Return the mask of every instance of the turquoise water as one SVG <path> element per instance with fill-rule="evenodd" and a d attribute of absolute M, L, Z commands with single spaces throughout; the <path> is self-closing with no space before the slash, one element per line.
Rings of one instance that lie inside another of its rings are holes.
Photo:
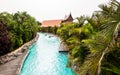
<path fill-rule="evenodd" d="M 45 33 L 39 33 L 39 37 L 37 42 L 33 45 L 32 46 L 30 49 L 30 53 L 26 59 L 24 64 L 22 68 L 21 75 L 74 75 L 74 73 L 71 69 L 66 67 L 66 66 L 68 59 L 67 53 L 61 52 L 63 53 L 60 53 L 58 52 L 59 48 L 60 42 L 57 37 L 53 36 L 54 37 L 48 37 L 53 35 Z"/>

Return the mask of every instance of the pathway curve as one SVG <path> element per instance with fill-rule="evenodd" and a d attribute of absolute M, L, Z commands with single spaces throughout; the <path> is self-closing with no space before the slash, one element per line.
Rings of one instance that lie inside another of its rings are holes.
<path fill-rule="evenodd" d="M 11 61 L 6 63 L 2 65 L 0 65 L 0 75 L 18 75 L 18 71 L 21 66 L 22 61 L 21 61 L 26 55 L 27 51 L 25 52 L 21 55 L 16 58 L 17 59 L 11 60 Z"/>
<path fill-rule="evenodd" d="M 25 59 L 29 53 L 29 50 L 28 50 L 31 45 L 36 42 L 39 36 L 38 34 L 35 38 L 28 42 L 23 45 L 16 50 L 6 55 L 6 57 L 9 57 L 8 55 L 11 54 L 13 54 L 14 57 L 14 54 L 20 54 L 20 55 L 18 55 L 15 59 L 11 60 L 10 61 L 0 65 L 0 75 L 20 75 L 20 70 L 21 72 L 22 65 Z M 23 49 L 25 51 L 23 52 L 22 53 L 22 55 L 21 52 Z M 5 57 L 4 59 L 6 59 Z M 9 59 L 10 59 L 11 58 L 9 58 Z"/>

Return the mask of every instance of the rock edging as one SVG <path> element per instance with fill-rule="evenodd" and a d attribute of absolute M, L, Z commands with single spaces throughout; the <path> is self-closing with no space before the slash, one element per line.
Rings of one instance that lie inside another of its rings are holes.
<path fill-rule="evenodd" d="M 25 60 L 29 54 L 29 50 L 30 46 L 34 44 L 37 40 L 39 36 L 38 33 L 37 35 L 33 40 L 29 41 L 27 45 L 29 46 L 27 50 L 26 49 L 26 54 L 21 61 L 19 66 L 18 67 L 16 72 L 15 75 L 20 75 L 23 65 Z"/>
<path fill-rule="evenodd" d="M 21 55 L 27 50 L 27 52 L 29 48 L 35 41 L 36 43 L 36 41 L 38 38 L 38 33 L 37 36 L 35 38 L 28 42 L 23 45 L 14 51 L 11 52 L 5 55 L 0 57 L 0 65 L 3 64 L 4 64 L 16 58 Z"/>
<path fill-rule="evenodd" d="M 29 49 L 28 51 L 27 49 L 26 54 L 21 61 L 20 64 L 17 69 L 15 73 L 15 75 L 20 75 L 22 68 L 23 65 L 25 60 L 29 54 Z"/>
<path fill-rule="evenodd" d="M 59 52 L 69 52 L 69 49 L 66 43 L 62 41 L 61 41 L 59 49 Z"/>

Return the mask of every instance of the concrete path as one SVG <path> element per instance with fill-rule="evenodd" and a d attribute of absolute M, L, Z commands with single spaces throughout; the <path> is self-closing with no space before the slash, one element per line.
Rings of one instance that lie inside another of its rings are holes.
<path fill-rule="evenodd" d="M 16 58 L 4 64 L 1 64 L 0 67 L 0 75 L 20 75 L 20 72 L 25 59 L 29 53 L 29 48 L 32 44 L 36 42 L 39 36 L 37 33 L 37 36 L 35 38 L 28 42 L 23 45 L 16 50 L 10 53 L 12 54 L 15 55 L 13 54 L 18 54 L 20 52 L 21 54 L 21 50 L 24 49 L 25 51 L 20 55 Z M 4 59 L 6 59 L 5 57 Z M 17 53 L 17 51 L 18 51 L 18 52 Z M 8 57 L 9 57 L 9 56 L 8 55 Z"/>
<path fill-rule="evenodd" d="M 4 64 L 0 65 L 0 75 L 19 75 L 19 72 L 17 71 L 20 71 L 20 68 L 23 62 L 22 60 L 25 58 L 27 51 L 25 52 L 21 55 L 16 58 L 17 59 L 11 60 L 11 61 Z"/>

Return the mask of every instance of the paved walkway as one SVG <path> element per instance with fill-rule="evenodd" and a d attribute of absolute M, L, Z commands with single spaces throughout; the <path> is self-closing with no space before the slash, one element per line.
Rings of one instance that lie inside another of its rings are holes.
<path fill-rule="evenodd" d="M 16 58 L 4 64 L 1 64 L 0 67 L 0 75 L 20 75 L 20 72 L 23 64 L 26 57 L 29 53 L 29 52 L 28 48 L 29 50 L 28 46 L 29 47 L 35 42 L 36 42 L 39 36 L 38 34 L 34 39 L 26 43 L 17 49 L 17 50 L 13 51 L 13 55 L 15 52 L 16 54 L 18 50 L 19 53 L 20 50 L 20 53 L 22 49 L 25 49 L 25 53 L 24 51 L 23 54 L 20 55 Z M 27 48 L 26 49 L 26 47 L 27 47 Z M 11 53 L 12 53 L 12 52 L 11 51 Z"/>
<path fill-rule="evenodd" d="M 21 64 L 23 61 L 22 61 L 26 55 L 27 51 L 25 52 L 21 55 L 16 58 L 17 59 L 11 60 L 11 61 L 4 64 L 0 65 L 0 75 L 20 75 L 18 74 L 19 72 L 18 71 L 20 70 Z"/>

